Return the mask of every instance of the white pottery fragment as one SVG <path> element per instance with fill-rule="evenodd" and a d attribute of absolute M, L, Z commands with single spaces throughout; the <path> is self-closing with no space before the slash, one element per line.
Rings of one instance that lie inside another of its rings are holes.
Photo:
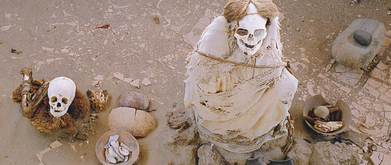
<path fill-rule="evenodd" d="M 134 81 L 130 82 L 130 86 L 131 85 L 137 88 L 140 88 L 140 80 L 139 79 L 135 79 L 137 80 L 132 80 Z"/>
<path fill-rule="evenodd" d="M 119 147 L 119 150 L 120 154 L 127 156 L 130 154 L 131 150 L 128 146 L 125 145 L 127 144 L 121 143 Z"/>
<path fill-rule="evenodd" d="M 108 148 L 111 144 L 111 142 L 116 141 L 118 140 L 119 136 L 118 134 L 114 134 L 116 135 L 111 135 L 109 138 L 109 140 L 105 146 L 105 148 Z"/>
<path fill-rule="evenodd" d="M 108 120 L 110 130 L 124 130 L 133 134 L 133 136 L 139 137 L 143 137 L 147 136 L 150 132 L 154 130 L 156 126 L 156 123 L 154 117 L 147 112 L 139 110 L 136 111 L 136 109 L 127 107 L 119 107 L 112 110 L 109 115 Z"/>
<path fill-rule="evenodd" d="M 151 84 L 151 82 L 148 78 L 144 78 L 142 81 L 142 85 L 143 83 L 146 87 L 147 86 Z"/>
<path fill-rule="evenodd" d="M 109 148 L 105 150 L 106 162 L 111 163 L 116 163 L 116 161 L 113 155 L 110 154 L 109 151 L 111 147 L 109 147 Z"/>

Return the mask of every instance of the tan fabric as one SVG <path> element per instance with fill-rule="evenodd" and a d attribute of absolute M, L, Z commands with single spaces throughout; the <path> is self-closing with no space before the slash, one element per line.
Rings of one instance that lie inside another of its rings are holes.
<path fill-rule="evenodd" d="M 273 128 L 277 125 L 283 123 L 289 114 L 288 111 L 291 105 L 292 100 L 297 87 L 297 81 L 284 67 L 266 68 L 263 69 L 247 67 L 224 62 L 203 56 L 194 51 L 188 58 L 186 88 L 184 102 L 186 107 L 193 108 L 197 126 L 202 136 L 218 146 L 230 151 L 240 153 L 244 153 L 253 151 L 257 149 L 266 141 L 279 138 L 287 133 L 286 128 L 282 126 L 279 134 L 274 134 Z M 227 23 L 224 17 L 217 17 L 207 28 L 202 35 L 197 48 L 201 51 L 219 58 L 223 58 L 227 60 L 250 65 L 263 66 L 275 66 L 282 63 L 279 50 L 268 48 L 262 49 L 259 53 L 254 56 L 246 56 L 240 49 L 230 50 L 232 46 L 228 45 L 229 36 Z M 278 48 L 279 39 L 269 37 L 270 41 L 268 42 L 270 47 Z M 221 47 L 214 47 L 219 44 Z"/>

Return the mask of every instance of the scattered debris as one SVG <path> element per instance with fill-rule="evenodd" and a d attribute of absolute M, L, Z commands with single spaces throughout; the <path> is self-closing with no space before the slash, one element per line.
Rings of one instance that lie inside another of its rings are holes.
<path fill-rule="evenodd" d="M 50 48 L 42 46 L 42 50 L 50 53 L 53 53 L 55 48 Z"/>
<path fill-rule="evenodd" d="M 77 152 L 76 148 L 74 144 L 70 144 L 71 149 L 75 152 Z"/>
<path fill-rule="evenodd" d="M 147 86 L 151 84 L 151 82 L 148 78 L 144 78 L 142 81 L 142 85 L 143 83 L 146 87 Z"/>
<path fill-rule="evenodd" d="M 11 51 L 11 53 L 15 53 L 15 54 L 19 55 L 23 53 L 22 51 L 17 51 L 17 50 L 12 48 Z"/>
<path fill-rule="evenodd" d="M 356 4 L 360 3 L 360 0 L 352 0 L 352 4 Z"/>
<path fill-rule="evenodd" d="M 124 79 L 124 75 L 122 73 L 116 72 L 115 74 L 114 72 L 114 77 L 115 77 L 120 80 L 123 80 Z"/>
<path fill-rule="evenodd" d="M 89 100 L 91 109 L 96 112 L 100 112 L 103 111 L 108 99 L 108 91 L 106 90 L 101 90 L 100 92 L 91 90 L 87 90 L 87 92 L 86 93 Z"/>
<path fill-rule="evenodd" d="M 94 81 L 92 81 L 92 85 L 96 87 L 100 86 L 101 82 L 103 81 L 104 77 L 103 75 L 99 75 L 95 77 L 94 76 Z"/>
<path fill-rule="evenodd" d="M 1 26 L 1 31 L 5 31 L 9 30 L 12 26 L 13 25 L 7 25 L 2 27 Z"/>
<path fill-rule="evenodd" d="M 154 20 L 156 24 L 160 24 L 160 19 L 158 17 L 154 17 L 153 20 Z"/>
<path fill-rule="evenodd" d="M 167 116 L 168 117 L 167 124 L 170 128 L 175 130 L 179 133 L 185 130 L 190 127 L 191 127 L 192 123 L 190 117 L 187 115 L 186 115 L 184 110 L 177 110 L 168 113 Z"/>
<path fill-rule="evenodd" d="M 135 79 L 137 80 L 132 80 L 134 81 L 130 82 L 130 86 L 131 85 L 137 88 L 140 88 L 140 80 L 139 79 Z"/>
<path fill-rule="evenodd" d="M 43 155 L 51 150 L 59 147 L 62 146 L 62 143 L 61 143 L 57 140 L 49 145 L 51 146 L 47 148 L 37 154 L 36 155 L 39 161 L 42 163 L 42 161 Z"/>
<path fill-rule="evenodd" d="M 106 24 L 98 27 L 94 27 L 97 29 L 101 28 L 102 29 L 108 29 L 110 26 L 110 24 Z"/>

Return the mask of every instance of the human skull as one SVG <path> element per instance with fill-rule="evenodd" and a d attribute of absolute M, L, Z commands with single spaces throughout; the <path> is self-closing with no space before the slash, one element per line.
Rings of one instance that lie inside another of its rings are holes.
<path fill-rule="evenodd" d="M 234 35 L 237 40 L 237 43 L 240 49 L 248 55 L 252 55 L 256 53 L 260 48 L 264 39 L 266 38 L 267 32 L 266 25 L 268 20 L 264 18 L 259 15 L 257 10 L 254 4 L 250 3 L 248 6 L 247 10 L 247 14 L 243 19 L 238 22 L 238 27 L 236 30 Z"/>
<path fill-rule="evenodd" d="M 76 87 L 75 83 L 70 79 L 66 77 L 58 77 L 54 79 L 49 83 L 48 91 L 48 95 L 50 107 L 50 113 L 55 117 L 60 117 L 66 113 L 74 98 L 75 97 Z"/>

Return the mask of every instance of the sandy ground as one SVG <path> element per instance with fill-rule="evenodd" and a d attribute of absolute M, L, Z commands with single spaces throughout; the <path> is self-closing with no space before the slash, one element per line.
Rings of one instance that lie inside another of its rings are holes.
<path fill-rule="evenodd" d="M 139 139 L 142 154 L 138 164 L 194 164 L 193 154 L 194 144 L 187 146 L 173 145 L 173 140 L 179 134 L 167 126 L 167 113 L 183 110 L 183 103 L 186 55 L 190 52 L 204 29 L 214 17 L 221 13 L 226 1 L 222 0 L 181 1 L 157 0 L 144 1 L 138 0 L 100 0 L 74 1 L 52 0 L 33 1 L 13 0 L 1 0 L 0 5 L 0 51 L 1 57 L 0 74 L 3 78 L 0 87 L 1 92 L 0 103 L 0 164 L 40 164 L 36 155 L 57 140 L 63 145 L 48 152 L 43 156 L 42 164 L 100 164 L 95 155 L 95 144 L 100 135 L 109 130 L 107 122 L 107 117 L 110 110 L 119 106 L 119 96 L 125 91 L 134 90 L 145 94 L 156 108 L 151 114 L 157 119 L 158 128 L 146 137 Z M 391 30 L 391 18 L 390 14 L 391 0 L 362 0 L 357 4 L 353 4 L 351 0 L 274 0 L 284 17 L 281 23 L 281 36 L 284 47 L 283 51 L 286 58 L 292 61 L 295 75 L 300 83 L 291 109 L 295 122 L 295 138 L 299 143 L 304 138 L 313 142 L 326 139 L 314 133 L 304 125 L 301 115 L 305 100 L 311 95 L 323 94 L 328 102 L 335 103 L 338 98 L 342 98 L 349 104 L 353 114 L 353 123 L 350 127 L 347 137 L 351 134 L 371 137 L 378 147 L 373 157 L 376 164 L 385 164 L 391 161 L 390 145 L 391 115 L 391 101 L 390 53 L 385 57 L 366 80 L 361 79 L 363 72 L 346 68 L 334 62 L 331 53 L 331 47 L 334 40 L 352 21 L 358 18 L 376 19 L 384 24 L 387 30 Z M 60 76 L 67 76 L 73 79 L 80 91 L 105 89 L 109 91 L 110 98 L 105 111 L 100 113 L 92 135 L 85 141 L 60 138 L 40 133 L 21 115 L 19 105 L 12 102 L 11 97 L 12 91 L 23 81 L 19 72 L 24 67 L 32 68 L 34 78 L 50 79 Z M 110 28 L 106 29 L 95 28 L 109 23 Z M 11 53 L 11 48 L 22 53 Z M 139 81 L 140 89 L 134 86 Z M 151 84 L 145 83 L 149 80 Z"/>

